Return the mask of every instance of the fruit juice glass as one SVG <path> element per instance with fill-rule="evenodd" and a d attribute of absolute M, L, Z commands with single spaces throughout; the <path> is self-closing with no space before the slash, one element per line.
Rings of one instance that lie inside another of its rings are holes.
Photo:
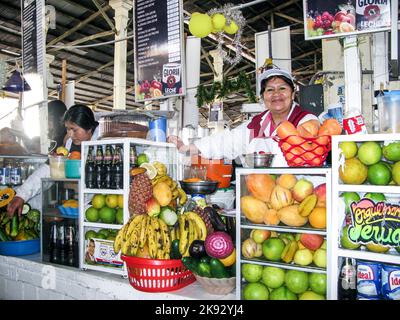
<path fill-rule="evenodd" d="M 51 178 L 56 179 L 64 179 L 65 177 L 65 163 L 66 157 L 62 156 L 49 156 L 50 172 Z"/>

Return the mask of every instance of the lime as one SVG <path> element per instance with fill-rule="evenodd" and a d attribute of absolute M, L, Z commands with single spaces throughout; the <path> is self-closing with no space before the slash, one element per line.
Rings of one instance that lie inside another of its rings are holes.
<path fill-rule="evenodd" d="M 246 263 L 244 264 L 242 264 L 242 268 L 241 271 L 242 275 L 245 280 L 245 281 L 253 283 L 253 282 L 257 282 L 261 280 L 263 272 L 263 266 L 254 264 L 250 264 Z"/>
<path fill-rule="evenodd" d="M 387 185 L 390 183 L 391 179 L 391 172 L 390 170 L 385 164 L 381 163 L 377 163 L 372 165 L 368 168 L 368 172 L 367 177 L 369 183 L 375 185 Z"/>
<path fill-rule="evenodd" d="M 110 235 L 106 237 L 106 241 L 107 240 L 115 241 L 115 236 L 110 234 Z"/>
<path fill-rule="evenodd" d="M 265 266 L 262 273 L 262 281 L 268 288 L 272 288 L 273 289 L 281 287 L 284 283 L 285 275 L 285 270 L 281 268 L 269 266 Z"/>
<path fill-rule="evenodd" d="M 292 292 L 287 288 L 284 286 L 282 286 L 278 288 L 272 290 L 270 294 L 270 299 L 268 300 L 297 300 L 297 295 Z"/>
<path fill-rule="evenodd" d="M 100 229 L 97 233 L 98 235 L 101 234 L 105 236 L 106 237 L 108 237 L 110 233 L 108 229 Z"/>
<path fill-rule="evenodd" d="M 362 197 L 368 199 L 369 199 L 375 202 L 379 202 L 386 201 L 386 198 L 384 194 L 382 193 L 367 193 Z"/>
<path fill-rule="evenodd" d="M 105 206 L 99 210 L 99 214 L 100 220 L 104 223 L 114 223 L 116 216 L 116 210 L 112 208 Z"/>
<path fill-rule="evenodd" d="M 86 220 L 89 222 L 97 222 L 99 219 L 99 213 L 97 209 L 92 206 L 87 209 L 86 208 L 85 214 Z"/>
<path fill-rule="evenodd" d="M 356 142 L 352 141 L 345 141 L 339 143 L 339 147 L 342 151 L 343 155 L 344 155 L 345 159 L 349 159 L 355 157 L 357 153 L 358 149 Z"/>
<path fill-rule="evenodd" d="M 93 230 L 88 230 L 85 234 L 85 239 L 88 240 L 94 238 L 98 237 L 97 236 L 97 232 Z"/>
<path fill-rule="evenodd" d="M 354 242 L 349 238 L 348 231 L 349 226 L 347 226 L 343 228 L 341 238 L 340 236 L 340 241 L 342 248 L 347 249 L 353 250 L 357 249 L 362 245 Z"/>
<path fill-rule="evenodd" d="M 352 202 L 358 202 L 360 199 L 360 197 L 358 193 L 354 192 L 344 192 L 339 196 L 343 197 L 343 199 L 345 203 L 346 209 L 346 213 L 350 213 L 350 206 Z"/>
<path fill-rule="evenodd" d="M 372 141 L 370 141 L 362 143 L 358 150 L 358 158 L 363 164 L 368 165 L 372 165 L 376 163 L 381 160 L 382 154 L 382 150 L 380 145 L 376 142 Z"/>
<path fill-rule="evenodd" d="M 139 166 L 144 163 L 148 163 L 149 161 L 149 159 L 147 155 L 143 153 L 142 153 L 138 155 L 137 160 L 137 165 Z"/>
<path fill-rule="evenodd" d="M 387 160 L 394 161 L 399 161 L 400 159 L 400 142 L 393 142 L 389 144 L 384 146 L 382 150 L 383 154 L 383 155 Z"/>
<path fill-rule="evenodd" d="M 123 210 L 124 209 L 120 208 L 118 210 L 117 208 L 116 219 L 116 223 L 118 224 L 122 224 L 124 223 Z"/>
<path fill-rule="evenodd" d="M 102 239 L 106 239 L 106 236 L 104 234 L 98 233 L 97 234 L 95 238 Z"/>
<path fill-rule="evenodd" d="M 311 273 L 309 276 L 309 282 L 311 290 L 316 293 L 322 295 L 326 294 L 327 282 L 327 278 L 326 274 L 318 273 Z"/>
<path fill-rule="evenodd" d="M 156 177 L 157 175 L 157 170 L 152 164 L 148 163 L 143 163 L 139 166 L 146 169 L 147 170 L 146 172 L 149 178 L 152 179 Z"/>
<path fill-rule="evenodd" d="M 304 292 L 308 289 L 309 285 L 308 273 L 304 272 L 305 271 L 292 270 L 288 270 L 285 275 L 285 283 L 288 289 L 292 292 L 296 294 L 300 294 Z"/>
<path fill-rule="evenodd" d="M 306 291 L 299 296 L 299 300 L 325 300 L 325 297 L 322 295 L 316 293 L 312 291 Z"/>

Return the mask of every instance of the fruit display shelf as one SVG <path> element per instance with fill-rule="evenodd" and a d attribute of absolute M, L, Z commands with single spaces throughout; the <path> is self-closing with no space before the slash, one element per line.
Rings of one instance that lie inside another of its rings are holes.
<path fill-rule="evenodd" d="M 236 285 L 236 297 L 238 300 L 242 299 L 242 295 L 245 283 L 242 278 L 241 268 L 242 264 L 249 264 L 275 267 L 286 270 L 294 270 L 306 272 L 307 274 L 318 273 L 326 275 L 327 282 L 326 295 L 326 299 L 332 299 L 331 276 L 331 254 L 330 250 L 332 239 L 330 232 L 331 226 L 330 222 L 331 218 L 331 168 L 283 168 L 251 169 L 236 169 L 236 232 L 238 236 L 236 239 L 237 257 L 236 272 L 237 276 Z M 322 183 L 326 183 L 326 228 L 321 229 L 313 228 L 308 221 L 303 227 L 294 227 L 283 224 L 282 222 L 277 225 L 271 225 L 255 223 L 251 222 L 245 217 L 241 207 L 241 197 L 246 196 L 249 192 L 246 187 L 245 177 L 251 174 L 268 174 L 275 175 L 290 174 L 294 175 L 299 179 L 305 178 L 312 182 L 315 187 Z M 312 263 L 306 266 L 299 265 L 293 262 L 289 263 L 282 261 L 273 261 L 262 258 L 253 258 L 249 259 L 244 257 L 241 251 L 242 243 L 246 234 L 255 229 L 266 230 L 280 234 L 284 233 L 293 234 L 311 234 L 321 236 L 325 238 L 327 245 L 327 264 L 326 268 L 319 267 Z"/>
<path fill-rule="evenodd" d="M 151 161 L 159 161 L 163 163 L 167 166 L 169 175 L 176 181 L 179 173 L 177 161 L 177 152 L 176 147 L 173 143 L 160 142 L 137 138 L 108 138 L 95 141 L 86 141 L 82 143 L 81 182 L 82 187 L 80 191 L 80 225 L 79 232 L 80 238 L 79 254 L 81 263 L 80 268 L 84 270 L 93 270 L 116 274 L 126 277 L 128 273 L 125 263 L 120 267 L 109 267 L 99 264 L 89 264 L 85 262 L 86 247 L 85 244 L 85 232 L 89 230 L 104 229 L 112 229 L 117 230 L 121 229 L 122 225 L 128 222 L 130 217 L 129 208 L 130 184 L 130 153 L 131 147 L 135 147 L 137 156 L 144 152 Z M 92 146 L 96 149 L 98 145 L 103 147 L 103 152 L 107 145 L 117 145 L 121 147 L 123 167 L 123 187 L 120 189 L 94 189 L 85 187 L 85 162 L 89 151 L 89 147 Z M 123 195 L 123 206 L 117 206 L 123 208 L 123 224 L 111 224 L 85 221 L 85 210 L 88 208 L 91 197 L 98 194 L 113 195 Z"/>
<path fill-rule="evenodd" d="M 341 135 L 332 137 L 332 212 L 338 213 L 333 215 L 331 221 L 332 226 L 330 231 L 332 239 L 340 239 L 344 220 L 346 216 L 344 202 L 340 201 L 342 193 L 348 192 L 357 193 L 361 196 L 366 193 L 383 194 L 386 198 L 385 202 L 398 205 L 400 197 L 400 186 L 395 184 L 385 185 L 377 185 L 369 184 L 368 179 L 362 184 L 345 184 L 341 179 L 339 173 L 339 168 L 344 162 L 342 159 L 342 151 L 338 145 L 343 142 L 355 142 L 357 146 L 356 150 L 353 150 L 354 158 L 359 160 L 359 156 L 364 159 L 363 155 L 360 156 L 358 150 L 363 143 L 368 142 L 375 142 L 379 144 L 383 150 L 384 143 L 395 142 L 400 142 L 400 134 L 357 134 L 355 135 Z M 367 250 L 362 246 L 361 249 L 353 250 L 342 248 L 340 241 L 331 241 L 331 261 L 332 265 L 331 269 L 332 277 L 332 299 L 338 299 L 337 282 L 339 275 L 339 268 L 342 259 L 347 257 L 359 260 L 373 261 L 379 263 L 400 265 L 400 254 L 393 249 L 385 253 L 374 252 Z M 374 151 L 366 158 L 370 159 L 375 156 Z M 379 161 L 386 160 L 382 151 L 382 157 Z M 369 167 L 373 166 L 370 163 Z"/>

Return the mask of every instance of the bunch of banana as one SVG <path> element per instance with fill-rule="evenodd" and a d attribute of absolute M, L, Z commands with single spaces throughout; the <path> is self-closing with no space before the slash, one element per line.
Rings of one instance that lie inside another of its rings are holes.
<path fill-rule="evenodd" d="M 189 248 L 191 244 L 194 240 L 205 240 L 207 233 L 206 225 L 200 216 L 194 212 L 186 212 L 178 216 L 178 230 L 174 227 L 172 232 L 172 240 L 179 239 L 179 251 L 183 257 L 189 256 Z"/>
<path fill-rule="evenodd" d="M 157 176 L 165 176 L 167 173 L 167 169 L 165 165 L 165 164 L 162 163 L 158 161 L 154 161 L 153 163 L 152 161 L 152 165 L 156 168 L 157 172 Z"/>
<path fill-rule="evenodd" d="M 130 219 L 119 231 L 114 242 L 114 252 L 117 253 L 121 250 L 122 254 L 134 256 L 137 254 L 139 248 L 143 249 L 147 243 L 150 258 L 155 259 L 169 259 L 170 257 L 171 240 L 168 226 L 160 219 L 155 217 L 151 217 L 147 215 L 137 215 Z"/>

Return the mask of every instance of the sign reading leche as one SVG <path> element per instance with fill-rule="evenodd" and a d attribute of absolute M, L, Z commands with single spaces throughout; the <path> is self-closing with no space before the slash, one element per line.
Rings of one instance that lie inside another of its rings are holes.
<path fill-rule="evenodd" d="M 165 64 L 163 65 L 162 76 L 162 83 L 163 95 L 167 96 L 170 95 L 176 95 L 182 93 L 181 74 L 181 65 L 179 64 L 175 64 L 169 63 L 171 64 Z"/>

